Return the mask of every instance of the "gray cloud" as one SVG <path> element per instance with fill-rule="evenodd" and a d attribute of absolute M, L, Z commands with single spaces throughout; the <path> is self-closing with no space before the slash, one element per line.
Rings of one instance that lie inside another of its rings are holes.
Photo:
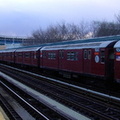
<path fill-rule="evenodd" d="M 51 24 L 55 24 L 58 22 L 65 21 L 69 23 L 74 23 L 78 24 L 81 20 L 89 21 L 96 20 L 104 20 L 113 21 L 114 19 L 114 14 L 118 14 L 119 12 L 119 7 L 120 1 L 118 0 L 102 0 L 98 1 L 94 0 L 89 1 L 87 0 L 22 0 L 18 1 L 14 0 L 0 0 L 0 34 L 9 35 L 25 36 L 30 35 L 33 30 L 39 29 L 39 27 L 46 27 Z"/>

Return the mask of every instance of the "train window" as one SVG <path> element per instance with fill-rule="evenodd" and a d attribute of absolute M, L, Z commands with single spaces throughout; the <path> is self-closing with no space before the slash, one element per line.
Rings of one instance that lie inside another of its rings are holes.
<path fill-rule="evenodd" d="M 48 59 L 51 59 L 51 53 L 48 53 Z"/>
<path fill-rule="evenodd" d="M 14 58 L 14 53 L 12 53 L 12 58 Z"/>
<path fill-rule="evenodd" d="M 26 58 L 30 58 L 30 53 L 24 53 L 24 57 Z"/>
<path fill-rule="evenodd" d="M 72 59 L 76 61 L 77 59 L 78 61 L 78 52 L 73 52 L 72 55 Z"/>
<path fill-rule="evenodd" d="M 101 63 L 103 63 L 104 65 L 105 61 L 105 52 L 106 51 L 102 50 L 100 52 L 100 59 Z"/>
<path fill-rule="evenodd" d="M 46 58 L 47 56 L 47 54 L 44 50 L 43 54 L 43 58 Z"/>
<path fill-rule="evenodd" d="M 17 55 L 18 57 L 22 57 L 22 53 L 18 53 Z"/>
<path fill-rule="evenodd" d="M 109 53 L 109 59 L 113 60 L 114 58 L 114 50 L 113 49 L 111 50 L 110 48 Z"/>
<path fill-rule="evenodd" d="M 113 60 L 114 58 L 114 53 L 115 52 L 111 53 L 110 52 L 109 59 Z"/>
<path fill-rule="evenodd" d="M 48 53 L 48 59 L 56 59 L 56 53 Z"/>
<path fill-rule="evenodd" d="M 84 59 L 87 59 L 88 57 L 87 50 L 84 50 Z"/>
<path fill-rule="evenodd" d="M 67 60 L 70 60 L 70 52 L 68 52 L 67 55 Z"/>
<path fill-rule="evenodd" d="M 37 57 L 36 53 L 35 51 L 33 55 L 34 59 L 38 58 Z"/>
<path fill-rule="evenodd" d="M 70 59 L 73 60 L 74 60 L 75 56 L 75 52 L 71 52 Z"/>
<path fill-rule="evenodd" d="M 56 59 L 56 54 L 54 53 L 52 53 L 51 57 L 52 59 Z"/>
<path fill-rule="evenodd" d="M 75 56 L 75 60 L 78 60 L 78 52 L 76 52 Z"/>
<path fill-rule="evenodd" d="M 56 53 L 54 53 L 53 56 L 54 59 L 56 59 Z"/>
<path fill-rule="evenodd" d="M 67 60 L 75 61 L 78 60 L 78 52 L 68 52 L 67 55 Z"/>
<path fill-rule="evenodd" d="M 64 57 L 64 51 L 59 51 L 59 56 L 62 60 Z"/>
<path fill-rule="evenodd" d="M 91 59 L 91 50 L 89 50 L 88 53 L 88 59 Z"/>

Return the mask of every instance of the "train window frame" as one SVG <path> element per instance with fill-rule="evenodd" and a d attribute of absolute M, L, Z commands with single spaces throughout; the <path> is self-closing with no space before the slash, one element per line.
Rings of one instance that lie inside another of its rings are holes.
<path fill-rule="evenodd" d="M 54 52 L 49 52 L 48 55 L 48 59 L 56 59 L 56 53 Z"/>
<path fill-rule="evenodd" d="M 91 50 L 88 50 L 88 56 L 87 56 L 90 61 L 91 58 Z"/>
<path fill-rule="evenodd" d="M 100 62 L 101 64 L 105 64 L 105 50 L 100 50 Z"/>
<path fill-rule="evenodd" d="M 75 53 L 73 52 L 71 52 L 70 56 L 70 60 L 74 60 Z"/>
<path fill-rule="evenodd" d="M 78 52 L 74 51 L 76 52 L 72 51 L 71 52 L 67 52 L 67 60 L 73 61 L 77 61 L 78 59 Z"/>
<path fill-rule="evenodd" d="M 23 55 L 20 51 L 20 53 L 15 54 L 19 57 L 23 57 Z"/>
<path fill-rule="evenodd" d="M 31 56 L 29 55 L 32 55 L 28 52 L 25 52 L 24 55 L 25 58 L 30 58 Z"/>
<path fill-rule="evenodd" d="M 78 60 L 78 52 L 73 52 L 73 60 L 76 61 Z"/>
<path fill-rule="evenodd" d="M 51 53 L 48 53 L 48 59 L 51 59 Z"/>
<path fill-rule="evenodd" d="M 35 50 L 33 53 L 33 58 L 36 59 L 37 59 L 37 52 Z"/>
<path fill-rule="evenodd" d="M 56 59 L 56 53 L 52 53 L 52 59 Z"/>
<path fill-rule="evenodd" d="M 86 50 L 84 50 L 84 59 L 88 59 L 88 51 Z"/>
<path fill-rule="evenodd" d="M 42 55 L 43 58 L 47 58 L 47 52 L 45 51 L 41 52 L 43 53 L 43 57 Z"/>
<path fill-rule="evenodd" d="M 67 60 L 70 60 L 70 52 L 67 52 Z"/>
<path fill-rule="evenodd" d="M 63 59 L 64 57 L 64 51 L 62 50 L 60 51 L 59 52 L 59 58 Z"/>

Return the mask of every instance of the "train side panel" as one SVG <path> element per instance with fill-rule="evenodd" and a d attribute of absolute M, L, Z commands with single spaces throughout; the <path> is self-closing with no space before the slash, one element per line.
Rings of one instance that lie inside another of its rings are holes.
<path fill-rule="evenodd" d="M 79 74 L 90 76 L 99 77 L 103 79 L 106 79 L 111 77 L 112 69 L 114 68 L 113 61 L 114 60 L 109 59 L 109 54 L 111 54 L 108 49 L 112 49 L 113 51 L 113 44 L 114 46 L 115 42 L 108 41 L 106 42 L 97 42 L 81 44 L 66 45 L 60 46 L 53 46 L 45 47 L 42 51 L 42 59 L 41 64 L 42 62 L 42 67 L 45 68 L 55 69 L 59 71 L 68 72 L 74 74 L 74 73 Z"/>
<path fill-rule="evenodd" d="M 16 51 L 15 54 L 15 63 L 17 64 L 21 64 L 22 66 L 23 62 L 23 52 L 21 50 L 20 52 Z"/>
<path fill-rule="evenodd" d="M 14 63 L 15 57 L 15 52 L 14 51 L 12 52 L 7 53 L 8 58 L 7 56 L 6 60 L 7 58 L 7 62 L 12 63 Z"/>
<path fill-rule="evenodd" d="M 40 50 L 36 50 L 38 51 L 33 51 L 31 52 L 32 56 L 30 57 L 32 57 L 32 61 L 31 61 L 33 66 L 39 67 L 40 63 Z"/>
<path fill-rule="evenodd" d="M 16 53 L 16 63 L 19 64 L 29 66 L 33 66 L 38 67 L 40 61 L 39 58 L 40 55 L 39 54 L 40 52 L 39 51 L 41 47 L 25 47 L 27 48 L 23 48 L 16 50 L 15 55 Z"/>
<path fill-rule="evenodd" d="M 71 72 L 82 73 L 83 71 L 83 64 L 81 64 L 82 62 L 82 57 L 83 59 L 82 55 L 83 57 L 82 53 L 82 49 L 80 50 L 71 49 L 69 50 L 60 50 L 59 53 L 59 70 L 67 71 Z"/>
<path fill-rule="evenodd" d="M 25 65 L 29 65 L 30 66 L 31 65 L 32 67 L 32 59 L 31 61 L 32 57 L 31 51 L 23 51 L 23 64 Z"/>
<path fill-rule="evenodd" d="M 106 42 L 95 42 L 79 44 L 74 44 L 55 46 L 37 47 L 32 47 L 22 48 L 15 50 L 8 50 L 2 51 L 0 59 L 11 63 L 15 61 L 16 64 L 31 66 L 38 66 L 41 68 L 42 68 L 59 71 L 66 72 L 74 74 L 80 74 L 85 75 L 99 77 L 97 78 L 101 77 L 104 79 L 111 79 L 115 78 L 116 81 L 120 83 L 120 42 L 116 42 L 108 41 Z M 115 53 L 114 55 L 114 50 L 115 48 Z"/>
<path fill-rule="evenodd" d="M 42 50 L 41 53 L 42 51 L 42 56 L 40 61 L 41 61 L 40 67 L 48 69 L 51 69 L 58 70 L 59 63 L 58 56 L 58 50 Z"/>
<path fill-rule="evenodd" d="M 59 70 L 67 71 L 73 73 L 78 73 L 86 75 L 99 76 L 104 77 L 105 75 L 105 65 L 103 61 L 100 61 L 101 56 L 100 53 L 101 52 L 95 52 L 95 49 L 87 48 L 85 49 L 76 49 L 64 50 L 63 55 L 64 53 L 64 57 L 63 58 L 59 58 Z M 104 60 L 105 62 L 105 59 Z"/>
<path fill-rule="evenodd" d="M 10 63 L 14 63 L 15 57 L 15 50 L 17 49 L 5 49 L 7 50 L 3 50 L 2 55 L 2 60 L 5 62 Z"/>
<path fill-rule="evenodd" d="M 91 57 L 91 74 L 98 76 L 104 77 L 105 75 L 105 58 L 106 60 L 105 55 L 105 49 L 104 48 L 100 49 L 102 48 L 96 48 L 92 50 Z M 104 52 L 102 56 L 101 51 L 103 51 Z M 104 59 L 101 58 L 104 56 Z"/>

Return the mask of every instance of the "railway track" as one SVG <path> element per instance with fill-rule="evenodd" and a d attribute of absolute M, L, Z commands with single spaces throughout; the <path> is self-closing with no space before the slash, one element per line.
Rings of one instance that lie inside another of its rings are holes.
<path fill-rule="evenodd" d="M 7 90 L 7 92 L 21 104 L 34 118 L 38 120 L 52 120 L 52 119 L 56 120 L 61 119 L 59 120 L 63 119 L 64 120 L 71 119 L 66 116 L 60 114 L 41 103 L 30 95 L 17 87 L 10 83 L 6 81 L 5 83 L 1 82 L 0 83 L 2 87 L 6 90 Z M 11 107 L 10 109 L 12 110 L 9 110 L 13 113 L 11 113 L 12 117 L 14 115 L 15 120 L 22 120 L 19 116 L 15 115 L 17 114 Z M 3 96 L 2 98 L 4 99 Z M 7 109 L 9 109 L 8 107 Z"/>
<path fill-rule="evenodd" d="M 0 95 L 0 104 L 4 110 L 7 114 L 10 120 L 22 120 L 22 119 L 11 106 L 1 94 Z"/>
<path fill-rule="evenodd" d="M 88 116 L 93 119 L 100 120 L 119 120 L 120 118 L 120 99 L 115 97 L 100 93 L 87 89 L 78 87 L 78 86 L 71 85 L 63 82 L 59 82 L 53 79 L 48 78 L 38 75 L 23 71 L 21 72 L 17 69 L 11 71 L 13 72 L 7 72 L 10 71 L 12 69 L 11 67 L 7 68 L 5 66 L 1 66 L 2 70 L 6 70 L 2 72 L 4 72 L 9 75 L 30 87 L 40 92 L 42 92 L 42 94 L 45 94 L 50 97 L 76 111 L 83 114 Z"/>

